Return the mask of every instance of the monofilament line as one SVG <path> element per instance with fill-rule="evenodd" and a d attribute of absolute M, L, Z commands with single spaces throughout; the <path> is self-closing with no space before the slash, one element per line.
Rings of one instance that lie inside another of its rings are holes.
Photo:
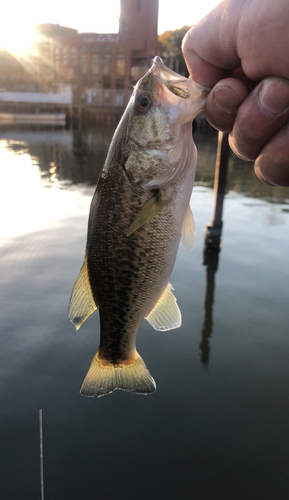
<path fill-rule="evenodd" d="M 40 447 L 40 467 L 41 487 L 41 500 L 44 500 L 44 480 L 43 461 L 43 435 L 42 416 L 42 409 L 39 409 L 39 427 Z"/>

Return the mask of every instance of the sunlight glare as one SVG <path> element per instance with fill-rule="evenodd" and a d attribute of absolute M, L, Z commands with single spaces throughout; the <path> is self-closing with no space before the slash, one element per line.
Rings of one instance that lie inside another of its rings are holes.
<path fill-rule="evenodd" d="M 12 53 L 21 55 L 26 52 L 31 52 L 33 45 L 37 40 L 37 34 L 34 30 L 33 25 L 24 24 L 19 22 L 14 25 L 12 30 L 10 25 L 2 20 L 0 23 L 0 48 L 5 49 Z"/>
<path fill-rule="evenodd" d="M 42 4 L 35 0 L 26 0 L 26 2 L 18 3 L 16 9 L 14 3 L 4 0 L 4 4 L 1 8 L 0 31 L 0 47 L 7 49 L 17 54 L 30 50 L 31 46 L 35 40 L 36 34 L 32 26 L 39 23 L 52 23 L 76 29 L 80 32 L 113 33 L 118 32 L 118 26 L 120 11 L 120 0 L 83 0 L 79 9 L 76 4 L 68 9 L 67 4 L 56 0 L 50 0 L 48 8 L 44 10 Z M 205 0 L 201 2 L 194 0 L 179 0 L 177 4 L 172 0 L 159 0 L 159 13 L 158 34 L 168 30 L 176 30 L 185 25 L 193 25 L 217 5 L 222 0 Z"/>
<path fill-rule="evenodd" d="M 159 0 L 159 14 L 158 33 L 160 34 L 166 31 L 179 29 L 185 25 L 191 26 L 196 23 L 201 19 L 210 11 L 216 7 L 222 0 L 204 0 L 200 1 L 192 0 L 178 0 L 178 4 L 173 0 Z"/>
<path fill-rule="evenodd" d="M 51 165 L 50 174 L 50 188 L 44 186 L 46 183 L 42 180 L 37 157 L 30 156 L 26 151 L 26 143 L 20 143 L 16 144 L 21 148 L 23 145 L 23 149 L 18 151 L 18 154 L 8 149 L 7 150 L 8 142 L 4 139 L 0 141 L 0 213 L 6 215 L 0 218 L 0 245 L 2 245 L 11 238 L 42 229 L 55 225 L 61 218 L 66 216 L 73 211 L 74 206 L 79 194 L 77 190 L 63 190 L 59 189 L 58 182 L 55 175 L 56 168 L 55 164 Z"/>

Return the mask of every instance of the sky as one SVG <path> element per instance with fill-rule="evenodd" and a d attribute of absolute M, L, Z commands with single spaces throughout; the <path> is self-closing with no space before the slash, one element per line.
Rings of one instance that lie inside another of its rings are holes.
<path fill-rule="evenodd" d="M 43 2 L 36 0 L 2 0 L 0 22 L 0 46 L 13 50 L 22 45 L 28 45 L 31 40 L 32 26 L 38 23 L 53 23 L 77 29 L 80 32 L 113 33 L 118 32 L 118 24 L 120 5 L 119 0 L 83 0 L 75 2 L 64 0 L 51 0 Z M 194 24 L 218 4 L 221 0 L 159 0 L 159 19 L 158 30 L 159 34 L 167 30 L 172 30 L 180 28 L 184 25 L 190 25 Z"/>

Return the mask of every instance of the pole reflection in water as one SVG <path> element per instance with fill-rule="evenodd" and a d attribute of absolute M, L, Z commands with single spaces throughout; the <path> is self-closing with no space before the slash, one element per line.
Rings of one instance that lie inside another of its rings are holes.
<path fill-rule="evenodd" d="M 200 351 L 200 359 L 204 366 L 208 366 L 211 347 L 210 346 L 210 338 L 212 334 L 213 330 L 213 310 L 215 287 L 215 274 L 218 268 L 219 252 L 213 251 L 209 252 L 204 252 L 204 261 L 203 263 L 206 267 L 206 293 L 204 306 L 205 316 L 202 331 L 202 336 L 201 341 L 199 345 Z"/>

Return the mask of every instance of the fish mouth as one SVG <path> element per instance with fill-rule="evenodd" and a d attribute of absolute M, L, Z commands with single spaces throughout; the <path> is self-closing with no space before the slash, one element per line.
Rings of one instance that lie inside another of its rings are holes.
<path fill-rule="evenodd" d="M 190 97 L 190 93 L 189 80 L 176 73 L 165 65 L 160 57 L 156 56 L 153 61 L 152 66 L 149 71 L 156 77 L 158 81 L 164 85 L 174 94 L 183 99 L 187 99 Z"/>
<path fill-rule="evenodd" d="M 195 82 L 190 78 L 185 77 L 180 75 L 169 68 L 165 66 L 162 60 L 159 56 L 155 56 L 152 66 L 149 71 L 159 82 L 167 87 L 170 92 L 183 99 L 188 99 L 192 94 L 192 98 L 196 93 L 196 91 L 205 99 L 212 88 L 207 87 L 203 87 Z"/>
<path fill-rule="evenodd" d="M 187 78 L 183 77 L 172 70 L 166 66 L 165 65 L 162 60 L 159 56 L 157 56 L 153 59 L 153 63 L 150 69 L 150 70 L 156 77 L 164 81 L 168 81 L 183 82 L 187 81 Z"/>

